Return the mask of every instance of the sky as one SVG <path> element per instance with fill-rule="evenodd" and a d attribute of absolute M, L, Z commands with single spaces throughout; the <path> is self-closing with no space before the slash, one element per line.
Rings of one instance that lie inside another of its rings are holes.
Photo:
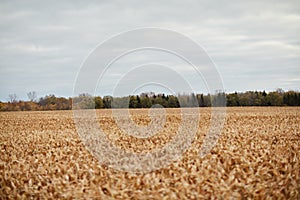
<path fill-rule="evenodd" d="M 30 0 L 26 1 L 2 0 L 0 4 L 0 101 L 7 101 L 9 94 L 17 94 L 18 98 L 26 100 L 28 91 L 36 91 L 39 98 L 48 94 L 68 97 L 73 95 L 74 87 L 78 73 L 88 57 L 97 46 L 115 35 L 138 28 L 149 27 L 172 30 L 190 38 L 205 50 L 218 70 L 226 92 L 257 90 L 271 91 L 280 88 L 287 90 L 300 90 L 300 0 L 276 1 L 261 0 L 247 1 L 200 1 L 196 0 L 178 1 L 142 1 L 136 0 L 120 1 L 36 1 Z M 115 64 L 111 72 L 107 71 L 102 81 L 99 82 L 96 93 L 101 96 L 113 93 L 114 84 L 120 83 L 122 87 L 126 86 L 133 90 L 119 89 L 124 92 L 115 95 L 121 95 L 135 91 L 142 92 L 141 82 L 134 82 L 126 81 L 126 77 L 131 77 L 128 73 L 134 71 L 135 75 L 131 79 L 137 77 L 151 81 L 150 70 L 144 66 L 135 70 L 137 60 L 140 64 L 155 63 L 149 69 L 159 70 L 158 64 L 166 64 L 159 77 L 168 79 L 169 70 L 180 75 L 191 84 L 196 92 L 205 93 L 205 81 L 199 79 L 188 67 L 174 67 L 183 65 L 173 57 L 157 52 L 137 52 L 123 59 L 122 64 Z M 180 88 L 180 81 L 173 81 L 171 88 L 163 89 L 162 84 L 144 85 L 144 90 L 170 91 L 177 92 L 175 88 Z M 172 62 L 163 63 L 168 57 Z"/>

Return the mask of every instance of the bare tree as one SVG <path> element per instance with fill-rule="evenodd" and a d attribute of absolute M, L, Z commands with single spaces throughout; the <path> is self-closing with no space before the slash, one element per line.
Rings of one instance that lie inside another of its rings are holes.
<path fill-rule="evenodd" d="M 37 97 L 37 95 L 35 91 L 33 91 L 28 93 L 27 94 L 28 98 L 32 103 Z"/>
<path fill-rule="evenodd" d="M 9 94 L 9 100 L 12 104 L 13 103 L 17 102 L 17 96 L 14 92 L 14 94 Z"/>

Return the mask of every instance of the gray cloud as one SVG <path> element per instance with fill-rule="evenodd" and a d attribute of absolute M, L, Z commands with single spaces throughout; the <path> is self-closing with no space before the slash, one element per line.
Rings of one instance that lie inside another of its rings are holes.
<path fill-rule="evenodd" d="M 165 2 L 153 1 L 134 1 L 64 1 L 60 2 L 30 1 L 0 1 L 0 100 L 6 100 L 9 93 L 15 93 L 21 98 L 25 99 L 28 91 L 34 90 L 41 96 L 50 93 L 71 97 L 75 78 L 81 64 L 91 51 L 101 42 L 120 32 L 139 27 L 157 27 L 171 29 L 186 35 L 204 47 L 217 66 L 223 78 L 225 89 L 229 91 L 260 90 L 272 90 L 278 88 L 299 90 L 300 60 L 300 4 L 299 0 L 283 1 L 224 1 L 198 1 L 194 0 Z"/>

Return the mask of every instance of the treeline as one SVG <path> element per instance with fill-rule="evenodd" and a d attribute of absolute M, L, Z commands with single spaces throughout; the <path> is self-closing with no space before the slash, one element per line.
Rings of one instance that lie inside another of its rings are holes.
<path fill-rule="evenodd" d="M 27 101 L 18 100 L 14 99 L 7 102 L 0 102 L 0 111 L 33 111 L 54 110 L 68 110 L 72 109 L 72 98 L 57 97 L 54 95 L 48 95 L 44 97 L 43 97 L 38 100 L 34 100 L 34 99 Z"/>
<path fill-rule="evenodd" d="M 10 95 L 10 102 L 0 102 L 0 111 L 23 111 L 54 110 L 69 110 L 73 108 L 76 109 L 93 109 L 128 108 L 148 108 L 158 104 L 166 108 L 191 107 L 231 106 L 300 106 L 300 93 L 295 91 L 284 91 L 280 89 L 275 91 L 267 93 L 268 92 L 249 91 L 241 93 L 231 93 L 227 94 L 220 92 L 214 95 L 206 94 L 208 95 L 200 94 L 185 94 L 174 96 L 175 95 L 156 94 L 152 92 L 148 93 L 143 93 L 139 95 L 134 95 L 123 97 L 118 97 L 106 96 L 102 97 L 98 96 L 94 97 L 88 94 L 82 94 L 77 97 L 71 98 L 57 97 L 54 95 L 47 95 L 37 100 L 35 99 L 36 93 L 27 93 L 35 95 L 28 95 L 30 101 L 17 100 L 16 95 Z"/>
<path fill-rule="evenodd" d="M 228 106 L 300 106 L 300 92 L 292 91 L 285 92 L 281 89 L 272 92 L 266 93 L 265 91 L 261 92 L 254 91 L 250 91 L 243 93 L 237 93 L 237 92 L 229 94 L 226 95 L 227 105 Z"/>

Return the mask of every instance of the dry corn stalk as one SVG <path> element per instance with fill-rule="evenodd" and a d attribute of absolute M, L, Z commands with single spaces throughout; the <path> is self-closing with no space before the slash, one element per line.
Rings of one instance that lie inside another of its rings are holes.
<path fill-rule="evenodd" d="M 300 108 L 275 108 L 227 108 L 227 120 L 217 146 L 204 159 L 197 156 L 204 137 L 209 127 L 210 113 L 209 108 L 201 109 L 201 118 L 199 124 L 199 129 L 191 147 L 183 154 L 181 159 L 162 169 L 144 174 L 131 174 L 110 169 L 105 163 L 100 163 L 89 153 L 81 142 L 76 132 L 71 111 L 25 112 L 18 112 L 0 113 L 0 199 L 31 198 L 60 198 L 139 199 L 187 199 L 216 198 L 220 199 L 237 198 L 246 198 L 255 199 L 266 198 L 299 199 L 300 183 Z M 125 150 L 139 153 L 161 148 L 172 139 L 181 122 L 180 109 L 166 109 L 167 116 L 164 128 L 157 134 L 147 139 L 136 138 L 125 133 L 119 128 L 111 115 L 111 110 L 97 110 L 99 122 L 111 142 Z M 133 121 L 142 126 L 146 126 L 151 123 L 146 110 L 131 110 Z"/>

